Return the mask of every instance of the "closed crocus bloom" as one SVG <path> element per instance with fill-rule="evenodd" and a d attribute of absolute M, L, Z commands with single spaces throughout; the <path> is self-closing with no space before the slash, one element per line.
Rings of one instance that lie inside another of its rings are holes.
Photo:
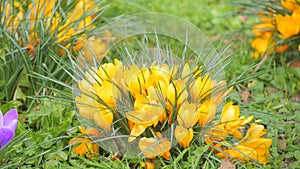
<path fill-rule="evenodd" d="M 75 99 L 76 105 L 80 114 L 81 115 L 86 118 L 91 119 L 93 119 L 94 113 L 98 112 L 99 108 L 99 106 L 94 93 L 93 89 L 93 85 L 96 81 L 100 81 L 98 75 L 95 73 L 97 69 L 93 68 L 91 70 L 86 72 L 85 75 L 85 79 L 82 80 L 78 82 L 78 86 L 80 90 L 80 96 L 76 96 Z"/>
<path fill-rule="evenodd" d="M 218 106 L 222 103 L 223 99 L 233 90 L 233 86 L 232 86 L 226 90 L 227 88 L 226 83 L 225 81 L 221 81 L 218 83 L 215 82 L 217 81 L 212 81 L 212 88 L 214 89 L 212 95 L 212 97 L 211 98 L 213 103 Z"/>
<path fill-rule="evenodd" d="M 191 88 L 190 92 L 191 98 L 193 102 L 198 102 L 205 98 L 212 93 L 211 79 L 210 78 L 208 74 L 206 74 L 203 78 L 199 75 L 195 81 L 191 84 Z"/>
<path fill-rule="evenodd" d="M 186 103 L 182 104 L 178 111 L 177 120 L 179 125 L 184 127 L 187 128 L 193 127 L 198 121 L 200 115 L 198 111 L 197 110 L 197 104 L 192 104 L 185 102 Z"/>
<path fill-rule="evenodd" d="M 97 73 L 98 76 L 100 81 L 100 85 L 102 81 L 107 80 L 112 80 L 117 76 L 116 74 L 120 68 L 121 69 L 122 69 L 122 65 L 120 61 L 116 59 L 115 58 L 114 63 L 106 63 L 102 65 L 98 68 Z M 119 80 L 118 78 L 117 80 Z"/>
<path fill-rule="evenodd" d="M 189 147 L 191 140 L 192 142 L 193 136 L 193 129 L 191 128 L 188 130 L 182 126 L 177 126 L 175 129 L 175 137 L 178 143 L 179 143 L 181 147 L 185 148 Z"/>
<path fill-rule="evenodd" d="M 199 121 L 198 121 L 200 126 L 204 126 L 208 124 L 214 117 L 216 113 L 217 107 L 217 105 L 212 102 L 212 99 L 209 99 L 207 100 L 203 103 L 199 105 L 199 110 L 198 108 L 199 114 Z"/>
<path fill-rule="evenodd" d="M 0 149 L 7 145 L 13 138 L 15 134 L 15 132 L 18 122 L 18 113 L 16 109 L 11 109 L 13 110 L 10 110 L 3 116 L 2 112 L 0 110 Z"/>
<path fill-rule="evenodd" d="M 169 85 L 169 79 L 167 77 L 163 76 L 164 72 L 160 72 L 162 73 L 159 75 L 149 75 L 148 79 L 147 80 L 146 88 L 148 92 L 149 97 L 152 99 L 157 100 L 155 101 L 165 100 L 165 99 L 167 92 L 167 88 Z"/>
<path fill-rule="evenodd" d="M 158 137 L 156 138 L 148 138 L 144 137 L 140 139 L 139 144 L 139 148 L 146 158 L 153 159 L 158 156 L 161 156 L 168 160 L 170 160 L 170 154 L 171 144 L 169 140 L 167 139 L 162 139 L 164 138 L 159 139 Z"/>
<path fill-rule="evenodd" d="M 108 44 L 102 39 L 98 37 L 93 36 L 89 38 L 84 45 L 79 47 L 77 50 L 81 49 L 83 46 L 82 53 L 82 54 L 85 60 L 88 61 L 93 61 L 93 58 L 96 58 L 98 62 L 99 61 L 102 61 L 105 56 L 109 53 Z M 111 37 L 107 37 L 105 38 L 109 38 Z M 81 41 L 79 40 L 78 40 L 79 42 Z"/>
<path fill-rule="evenodd" d="M 281 0 L 281 4 L 287 9 L 291 11 L 293 11 L 300 8 L 300 6 L 297 2 L 297 0 Z"/>
<path fill-rule="evenodd" d="M 275 16 L 277 17 L 276 18 L 277 30 L 281 33 L 280 37 L 281 39 L 285 39 L 298 34 L 300 29 L 300 25 L 299 25 L 297 20 L 295 20 L 292 16 L 288 15 L 283 16 L 279 14 Z"/>

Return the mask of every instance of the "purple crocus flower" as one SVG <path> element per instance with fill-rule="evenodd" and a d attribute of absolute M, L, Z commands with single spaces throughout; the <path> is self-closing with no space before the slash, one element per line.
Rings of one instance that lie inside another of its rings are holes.
<path fill-rule="evenodd" d="M 18 122 L 18 113 L 16 109 L 11 109 L 13 110 L 10 110 L 3 116 L 2 112 L 0 110 L 0 149 L 7 145 L 13 138 L 15 134 L 15 132 Z"/>

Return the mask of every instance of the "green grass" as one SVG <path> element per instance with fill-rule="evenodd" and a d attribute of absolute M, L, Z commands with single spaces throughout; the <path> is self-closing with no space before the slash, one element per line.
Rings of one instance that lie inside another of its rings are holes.
<path fill-rule="evenodd" d="M 119 15 L 153 11 L 172 14 L 184 18 L 199 27 L 214 43 L 218 50 L 231 44 L 231 48 L 226 53 L 233 53 L 234 60 L 225 70 L 226 80 L 230 82 L 237 78 L 240 74 L 245 73 L 244 77 L 252 77 L 236 85 L 235 90 L 229 99 L 235 102 L 242 108 L 241 114 L 246 115 L 254 114 L 256 119 L 262 119 L 268 131 L 267 137 L 272 139 L 270 163 L 262 168 L 297 168 L 300 164 L 300 104 L 299 100 L 300 76 L 300 68 L 292 68 L 284 58 L 280 61 L 267 60 L 255 74 L 251 74 L 254 68 L 249 68 L 260 61 L 250 57 L 249 37 L 238 30 L 248 26 L 240 22 L 239 17 L 231 15 L 233 10 L 238 10 L 239 8 L 230 4 L 231 0 L 219 1 L 215 0 L 187 1 L 175 0 L 155 1 L 141 0 L 130 0 L 125 2 L 119 1 L 108 2 L 110 6 L 102 17 L 106 20 Z M 1 65 L 0 70 L 1 74 L 0 83 L 0 108 L 3 113 L 14 107 L 19 107 L 20 116 L 16 136 L 10 145 L 1 150 L 0 159 L 0 167 L 7 168 L 134 168 L 141 168 L 140 164 L 144 159 L 124 159 L 112 161 L 111 155 L 101 149 L 101 157 L 89 159 L 83 157 L 79 157 L 71 152 L 71 146 L 67 144 L 70 139 L 79 135 L 78 129 L 79 123 L 73 106 L 68 103 L 64 104 L 52 98 L 45 98 L 27 97 L 38 93 L 42 97 L 50 94 L 48 89 L 59 88 L 53 84 L 47 88 L 42 88 L 46 85 L 39 81 L 39 89 L 33 89 L 34 85 L 31 79 L 36 77 L 21 67 L 7 69 L 5 55 L 9 49 L 3 41 L 1 45 L 0 54 Z M 159 158 L 155 159 L 155 165 L 161 168 L 203 168 L 219 168 L 220 160 L 215 157 L 210 149 L 203 144 L 198 145 L 194 142 L 189 149 L 184 150 L 176 148 L 171 152 L 178 156 L 172 156 L 170 162 Z M 51 91 L 51 95 L 63 98 L 70 96 L 70 91 L 60 86 L 61 91 Z M 247 104 L 242 100 L 240 95 L 245 91 L 250 91 Z M 257 168 L 257 166 L 237 163 L 237 168 Z M 8 69 L 13 75 L 21 78 L 16 78 L 9 76 L 4 76 Z M 50 70 L 55 72 L 57 63 L 51 63 Z M 6 41 L 8 45 L 12 45 L 9 39 L 0 34 L 2 39 Z M 20 47 L 18 52 L 25 53 Z M 49 70 L 42 69 L 41 74 Z M 54 74 L 59 77 L 59 71 Z M 9 79 L 16 79 L 16 81 L 9 81 Z M 10 53 L 11 57 L 16 53 Z M 45 66 L 41 62 L 40 67 Z M 21 90 L 12 91 L 16 88 Z"/>

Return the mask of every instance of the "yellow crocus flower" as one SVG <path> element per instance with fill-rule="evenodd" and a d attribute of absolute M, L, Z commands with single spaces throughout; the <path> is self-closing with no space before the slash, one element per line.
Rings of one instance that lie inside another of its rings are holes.
<path fill-rule="evenodd" d="M 264 130 L 264 126 L 262 125 L 257 124 L 253 123 L 255 124 L 251 124 L 250 128 L 249 128 L 245 137 L 233 147 L 228 147 L 228 150 L 225 150 L 225 153 L 227 153 L 232 157 L 238 159 L 245 159 L 246 161 L 250 161 L 250 159 L 255 160 L 261 163 L 262 164 L 266 164 L 268 161 L 267 157 L 271 155 L 268 149 L 271 145 L 273 140 L 265 138 L 260 138 L 266 133 Z"/>
<path fill-rule="evenodd" d="M 271 32 L 265 32 L 263 36 L 260 36 L 251 41 L 251 47 L 256 50 L 255 51 L 252 55 L 254 58 L 259 58 L 257 57 L 261 56 L 267 52 L 273 51 L 272 45 L 274 45 L 274 40 Z"/>
<path fill-rule="evenodd" d="M 185 148 L 189 147 L 191 141 L 192 141 L 194 134 L 193 129 L 191 128 L 188 130 L 182 126 L 177 126 L 175 129 L 175 137 L 177 141 L 181 147 Z"/>

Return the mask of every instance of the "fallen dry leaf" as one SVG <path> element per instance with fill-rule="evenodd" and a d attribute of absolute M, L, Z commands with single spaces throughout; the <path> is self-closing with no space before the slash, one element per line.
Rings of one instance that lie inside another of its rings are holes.
<path fill-rule="evenodd" d="M 300 61 L 296 61 L 294 62 L 289 66 L 294 67 L 300 68 Z"/>
<path fill-rule="evenodd" d="M 296 95 L 298 96 L 292 98 L 292 100 L 291 98 L 292 102 L 296 102 L 300 103 L 300 95 Z"/>
<path fill-rule="evenodd" d="M 265 90 L 269 93 L 277 93 L 277 89 L 273 87 L 265 87 Z"/>
<path fill-rule="evenodd" d="M 278 147 L 280 148 L 278 149 L 285 149 L 286 147 L 286 141 L 284 139 L 280 139 L 279 142 L 280 143 Z"/>
<path fill-rule="evenodd" d="M 239 16 L 238 17 L 241 22 L 246 22 L 248 20 L 249 16 L 244 15 L 241 15 Z"/>
<path fill-rule="evenodd" d="M 243 91 L 240 95 L 242 99 L 243 102 L 247 104 L 249 101 L 249 96 L 251 95 L 249 91 L 245 90 L 247 91 Z"/>
<path fill-rule="evenodd" d="M 223 161 L 222 159 L 221 166 L 217 169 L 235 169 L 236 168 L 234 164 L 231 163 L 229 159 L 224 159 Z"/>

